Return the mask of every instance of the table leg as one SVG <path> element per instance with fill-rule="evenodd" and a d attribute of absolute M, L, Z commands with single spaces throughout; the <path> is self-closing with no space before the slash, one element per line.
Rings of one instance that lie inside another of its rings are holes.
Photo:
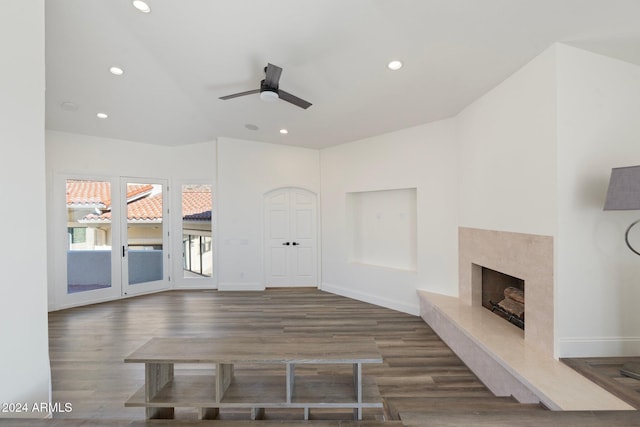
<path fill-rule="evenodd" d="M 286 402 L 291 403 L 293 398 L 295 381 L 295 365 L 292 363 L 287 363 L 286 366 Z"/>
<path fill-rule="evenodd" d="M 353 418 L 358 421 L 362 420 L 362 408 L 354 408 L 353 411 Z"/>
<path fill-rule="evenodd" d="M 357 403 L 361 404 L 363 400 L 363 392 L 362 369 L 362 363 L 353 363 L 353 375 L 355 396 Z M 355 420 L 362 420 L 362 408 L 360 405 L 358 408 L 354 408 L 353 412 Z"/>
<path fill-rule="evenodd" d="M 362 363 L 353 363 L 353 376 L 355 396 L 357 402 L 362 403 L 363 388 L 362 377 Z"/>
<path fill-rule="evenodd" d="M 200 419 L 203 420 L 213 420 L 219 417 L 219 408 L 200 408 Z"/>
<path fill-rule="evenodd" d="M 216 401 L 221 402 L 223 398 L 225 393 L 229 386 L 233 377 L 234 368 L 234 364 L 230 364 L 216 363 L 216 381 L 215 379 L 216 386 Z"/>
<path fill-rule="evenodd" d="M 146 407 L 146 418 L 150 420 L 153 419 L 174 419 L 175 415 L 174 407 Z"/>
<path fill-rule="evenodd" d="M 256 420 L 260 420 L 264 419 L 265 409 L 263 408 L 251 408 L 251 419 L 252 421 Z"/>
<path fill-rule="evenodd" d="M 147 402 L 150 402 L 169 382 L 173 380 L 174 374 L 174 365 L 171 363 L 145 363 L 145 398 Z M 146 413 L 147 419 L 169 419 L 174 418 L 174 408 L 162 408 L 146 407 Z"/>

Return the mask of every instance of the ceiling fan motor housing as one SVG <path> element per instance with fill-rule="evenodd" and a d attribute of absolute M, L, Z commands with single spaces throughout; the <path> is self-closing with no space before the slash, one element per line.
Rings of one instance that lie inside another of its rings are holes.
<path fill-rule="evenodd" d="M 269 87 L 264 80 L 262 80 L 260 90 L 260 98 L 264 101 L 268 102 L 272 102 L 279 99 L 279 93 L 278 89 L 273 87 Z"/>
<path fill-rule="evenodd" d="M 278 91 L 278 87 L 276 86 L 271 85 L 271 86 L 267 84 L 265 80 L 263 80 L 265 79 L 261 80 L 260 89 L 262 91 L 272 91 L 277 93 Z"/>

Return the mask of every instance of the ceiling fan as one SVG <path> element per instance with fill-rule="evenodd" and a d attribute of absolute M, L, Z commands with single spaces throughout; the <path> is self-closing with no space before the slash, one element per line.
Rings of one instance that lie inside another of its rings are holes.
<path fill-rule="evenodd" d="M 261 81 L 259 89 L 250 90 L 221 97 L 218 99 L 226 100 L 242 96 L 258 93 L 260 93 L 260 98 L 266 101 L 274 101 L 280 98 L 301 108 L 306 109 L 312 105 L 312 104 L 281 89 L 279 89 L 279 82 L 282 71 L 282 68 L 269 63 L 264 69 L 266 75 L 264 80 Z"/>

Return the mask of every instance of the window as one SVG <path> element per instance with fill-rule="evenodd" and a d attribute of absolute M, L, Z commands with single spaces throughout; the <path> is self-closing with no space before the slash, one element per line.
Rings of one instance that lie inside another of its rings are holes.
<path fill-rule="evenodd" d="M 110 215 L 111 185 L 108 181 L 78 180 L 68 179 L 66 183 L 67 253 L 67 294 L 71 294 L 112 287 L 111 254 L 111 219 Z"/>
<path fill-rule="evenodd" d="M 207 184 L 183 184 L 182 189 L 182 220 L 183 264 L 183 277 L 212 277 L 213 273 L 212 215 L 212 186 Z"/>
<path fill-rule="evenodd" d="M 68 229 L 68 233 L 70 237 L 70 244 L 72 245 L 86 243 L 86 231 L 87 231 L 86 227 L 69 227 Z"/>

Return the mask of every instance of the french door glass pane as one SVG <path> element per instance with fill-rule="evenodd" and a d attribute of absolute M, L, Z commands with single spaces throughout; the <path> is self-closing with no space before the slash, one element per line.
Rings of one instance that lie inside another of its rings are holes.
<path fill-rule="evenodd" d="M 128 258 L 128 284 L 130 285 L 163 280 L 163 193 L 162 184 L 127 183 L 126 189 L 127 211 L 127 236 Z"/>
<path fill-rule="evenodd" d="M 66 180 L 67 231 L 67 293 L 69 294 L 107 288 L 112 287 L 111 266 L 112 235 L 111 218 L 111 187 L 110 182 L 86 180 Z"/>
<path fill-rule="evenodd" d="M 182 189 L 182 217 L 183 249 L 183 277 L 211 277 L 213 272 L 212 233 L 212 186 L 204 184 L 183 184 Z"/>

